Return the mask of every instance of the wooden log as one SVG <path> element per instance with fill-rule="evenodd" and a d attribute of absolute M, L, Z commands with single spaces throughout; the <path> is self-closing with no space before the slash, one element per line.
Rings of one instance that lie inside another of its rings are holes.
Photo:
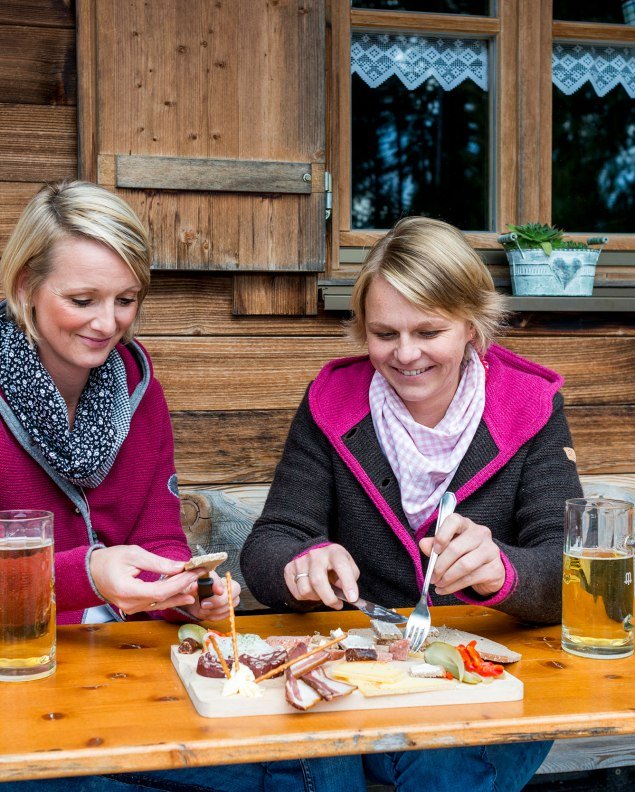
<path fill-rule="evenodd" d="M 284 337 L 270 338 L 245 336 L 229 338 L 215 337 L 198 339 L 142 337 L 153 358 L 158 378 L 163 383 L 171 410 L 281 409 L 297 407 L 308 383 L 330 359 L 359 353 L 359 347 L 343 338 L 305 337 Z M 507 346 L 514 351 L 560 372 L 566 379 L 563 390 L 568 406 L 630 405 L 635 391 L 635 340 L 631 338 L 516 338 L 504 339 Z"/>
<path fill-rule="evenodd" d="M 2 183 L 0 187 L 0 254 L 2 253 L 7 240 L 24 208 L 30 199 L 43 185 L 39 183 Z"/>
<path fill-rule="evenodd" d="M 233 299 L 232 314 L 237 316 L 252 315 L 260 316 L 279 315 L 290 315 L 294 316 L 313 315 L 317 314 L 317 275 L 287 275 L 265 274 L 263 275 L 237 275 L 233 277 Z"/>
<path fill-rule="evenodd" d="M 176 460 L 180 483 L 193 485 L 241 483 L 262 484 L 270 483 L 281 454 L 295 409 L 282 410 L 258 410 L 203 412 L 176 412 L 172 414 L 176 447 Z M 633 472 L 632 438 L 635 434 L 635 407 L 630 406 L 617 409 L 610 407 L 567 408 L 580 474 L 624 474 Z"/>
<path fill-rule="evenodd" d="M 232 316 L 234 276 L 195 272 L 153 271 L 150 293 L 144 305 L 141 331 L 144 336 L 186 335 L 201 336 L 212 335 L 253 336 L 306 335 L 343 336 L 344 330 L 341 315 L 320 312 L 317 317 L 271 316 L 265 320 L 255 316 Z M 259 277 L 257 274 L 244 277 Z"/>
<path fill-rule="evenodd" d="M 74 22 L 73 3 L 69 0 L 3 0 L 0 4 L 0 24 L 39 27 L 47 27 L 74 28 Z"/>
<path fill-rule="evenodd" d="M 180 484 L 189 485 L 240 483 L 268 483 L 272 480 L 274 470 L 280 458 L 294 410 L 271 410 L 267 411 L 196 413 L 177 412 L 171 416 L 174 429 L 176 465 Z"/>
<path fill-rule="evenodd" d="M 77 177 L 77 128 L 75 108 L 69 107 L 10 104 L 0 104 L 0 150 L 2 154 L 0 161 L 0 181 L 15 182 L 45 182 Z"/>
<path fill-rule="evenodd" d="M 70 29 L 26 27 L 15 25 L 0 25 L 0 95 L 5 103 L 46 105 L 77 105 L 75 50 L 75 32 Z"/>
<path fill-rule="evenodd" d="M 209 272 L 155 270 L 152 274 L 152 285 L 144 307 L 142 330 L 144 335 L 317 335 L 344 336 L 344 321 L 349 317 L 348 313 L 323 312 L 318 304 L 318 318 L 269 318 L 265 320 L 254 317 L 232 317 L 232 292 L 233 276 Z M 635 325 L 630 314 L 601 313 L 576 316 L 536 312 L 513 315 L 505 332 L 506 337 L 527 336 L 635 336 Z"/>
<path fill-rule="evenodd" d="M 566 414 L 570 426 L 577 457 L 579 472 L 585 474 L 630 473 L 635 470 L 635 457 L 633 453 L 633 439 L 635 435 L 635 404 L 627 405 L 601 405 L 584 407 L 566 406 Z"/>

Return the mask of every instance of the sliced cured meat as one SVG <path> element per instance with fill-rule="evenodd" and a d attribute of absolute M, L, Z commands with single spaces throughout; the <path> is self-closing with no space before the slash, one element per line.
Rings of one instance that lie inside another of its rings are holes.
<path fill-rule="evenodd" d="M 355 686 L 347 683 L 331 679 L 327 677 L 323 669 L 319 667 L 309 672 L 302 677 L 302 681 L 306 682 L 312 688 L 324 699 L 328 701 L 350 694 L 355 690 Z"/>
<path fill-rule="evenodd" d="M 196 673 L 202 676 L 212 678 L 225 678 L 225 674 L 216 654 L 213 652 L 203 652 L 198 659 Z M 228 660 L 226 665 L 231 669 L 232 660 Z"/>
<path fill-rule="evenodd" d="M 285 697 L 289 704 L 298 710 L 305 711 L 309 709 L 322 700 L 322 698 L 317 691 L 301 679 L 297 678 L 290 673 L 288 668 L 285 674 Z"/>
<path fill-rule="evenodd" d="M 247 666 L 253 673 L 256 678 L 266 674 L 273 670 L 287 661 L 288 657 L 288 652 L 284 649 L 278 649 L 266 655 L 259 655 L 255 656 L 244 654 L 239 655 L 239 660 L 240 664 Z"/>
<path fill-rule="evenodd" d="M 346 661 L 350 662 L 357 661 L 376 661 L 378 658 L 378 652 L 373 648 L 349 648 L 351 649 L 346 649 L 345 656 Z"/>

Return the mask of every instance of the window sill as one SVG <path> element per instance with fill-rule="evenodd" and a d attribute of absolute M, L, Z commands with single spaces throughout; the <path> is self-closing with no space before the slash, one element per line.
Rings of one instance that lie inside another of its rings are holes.
<path fill-rule="evenodd" d="M 635 287 L 627 288 L 596 288 L 592 296 L 587 297 L 565 296 L 548 297 L 544 296 L 509 296 L 509 307 L 512 312 L 587 312 L 618 313 L 635 311 Z M 353 280 L 320 281 L 318 285 L 325 311 L 350 311 L 350 299 L 353 286 Z"/>

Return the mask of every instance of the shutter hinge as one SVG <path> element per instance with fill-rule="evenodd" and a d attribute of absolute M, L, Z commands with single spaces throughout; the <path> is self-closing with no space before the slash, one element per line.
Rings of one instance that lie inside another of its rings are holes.
<path fill-rule="evenodd" d="M 324 176 L 325 204 L 325 219 L 328 220 L 330 219 L 332 212 L 332 202 L 333 198 L 332 189 L 332 177 L 331 172 L 325 171 Z"/>

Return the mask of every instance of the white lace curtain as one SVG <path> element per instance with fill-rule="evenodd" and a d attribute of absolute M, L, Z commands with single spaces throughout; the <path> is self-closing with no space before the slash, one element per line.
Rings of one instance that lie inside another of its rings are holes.
<path fill-rule="evenodd" d="M 488 52 L 487 41 L 481 40 L 426 37 L 417 35 L 369 34 L 354 32 L 352 36 L 351 55 L 351 72 L 360 76 L 370 87 L 377 87 L 394 74 L 408 89 L 413 90 L 432 77 L 436 79 L 444 90 L 451 90 L 468 78 L 472 80 L 484 90 L 488 89 Z"/>
<path fill-rule="evenodd" d="M 392 76 L 396 76 L 408 89 L 413 90 L 432 76 L 444 90 L 451 90 L 466 80 L 471 80 L 484 90 L 488 91 L 488 44 L 487 40 L 423 36 L 411 34 L 375 34 L 353 32 L 351 47 L 351 72 L 358 75 L 369 87 L 376 87 Z M 620 85 L 631 98 L 635 98 L 635 47 L 599 46 L 572 44 L 554 44 L 552 58 L 553 84 L 565 94 L 572 94 L 588 82 L 600 98 Z"/>
<path fill-rule="evenodd" d="M 598 96 L 602 97 L 617 86 L 622 86 L 630 98 L 635 98 L 635 47 L 627 47 L 554 44 L 552 59 L 553 82 L 563 93 L 570 95 L 580 89 L 586 82 L 590 83 Z"/>

